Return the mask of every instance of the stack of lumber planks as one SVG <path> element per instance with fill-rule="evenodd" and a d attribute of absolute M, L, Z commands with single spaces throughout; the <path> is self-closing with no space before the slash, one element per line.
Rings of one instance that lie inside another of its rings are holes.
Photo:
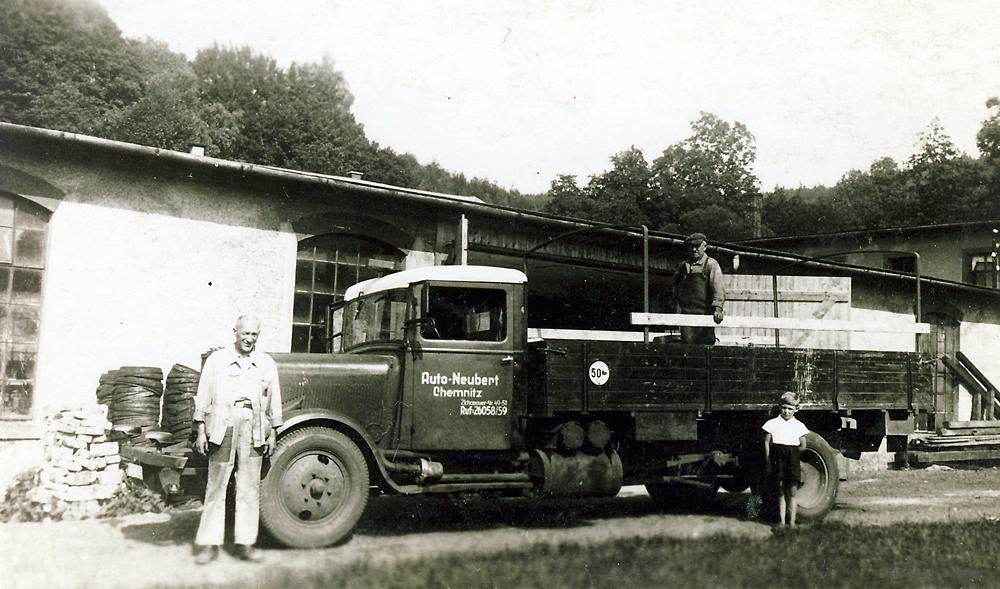
<path fill-rule="evenodd" d="M 943 427 L 934 434 L 911 438 L 909 446 L 908 455 L 910 464 L 920 465 L 951 462 L 1000 460 L 1000 421 L 989 420 L 985 421 L 945 421 Z"/>

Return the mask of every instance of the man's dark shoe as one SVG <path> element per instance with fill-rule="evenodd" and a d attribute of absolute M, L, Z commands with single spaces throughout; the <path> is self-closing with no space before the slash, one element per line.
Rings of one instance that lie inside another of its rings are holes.
<path fill-rule="evenodd" d="M 235 547 L 235 556 L 241 560 L 249 562 L 260 562 L 261 558 L 252 545 L 237 544 Z"/>
<path fill-rule="evenodd" d="M 204 546 L 199 549 L 195 560 L 196 564 L 202 565 L 207 564 L 217 559 L 219 547 L 211 544 L 211 546 Z"/>

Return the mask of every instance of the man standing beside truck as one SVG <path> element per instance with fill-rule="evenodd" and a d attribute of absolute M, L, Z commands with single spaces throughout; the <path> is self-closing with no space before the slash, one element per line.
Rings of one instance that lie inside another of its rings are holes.
<path fill-rule="evenodd" d="M 673 276 L 674 296 L 678 313 L 712 315 L 716 324 L 722 323 L 724 316 L 725 289 L 722 270 L 718 262 L 706 254 L 707 242 L 706 236 L 701 233 L 693 233 L 685 238 L 684 246 L 687 257 L 677 267 Z M 709 345 L 714 345 L 716 340 L 714 327 L 680 327 L 682 342 L 687 343 Z"/>
<path fill-rule="evenodd" d="M 254 350 L 260 331 L 260 321 L 254 317 L 245 315 L 238 319 L 234 328 L 235 344 L 215 351 L 208 357 L 203 368 L 195 401 L 194 419 L 197 431 L 195 450 L 208 457 L 208 476 L 204 506 L 195 541 L 197 552 L 196 563 L 205 564 L 216 558 L 224 537 L 226 490 L 235 465 L 236 479 L 236 498 L 234 527 L 235 555 L 242 560 L 257 561 L 253 546 L 258 536 L 260 476 L 263 458 L 273 453 L 276 443 L 275 428 L 282 424 L 281 396 L 276 366 L 270 355 Z"/>

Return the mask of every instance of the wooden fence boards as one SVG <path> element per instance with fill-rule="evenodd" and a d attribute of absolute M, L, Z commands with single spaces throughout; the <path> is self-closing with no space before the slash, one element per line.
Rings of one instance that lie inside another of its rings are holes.
<path fill-rule="evenodd" d="M 850 320 L 851 292 L 851 278 L 808 276 L 777 276 L 777 316 L 787 318 L 824 319 Z M 726 315 L 736 316 L 774 317 L 774 282 L 772 277 L 767 275 L 745 275 L 733 274 L 724 276 L 727 290 Z M 798 330 L 779 330 L 780 346 L 797 348 L 850 349 L 850 334 L 838 332 L 817 332 Z M 721 338 L 754 341 L 760 341 L 767 337 L 773 343 L 775 331 L 770 329 L 750 328 L 741 329 L 717 328 L 717 335 Z"/>

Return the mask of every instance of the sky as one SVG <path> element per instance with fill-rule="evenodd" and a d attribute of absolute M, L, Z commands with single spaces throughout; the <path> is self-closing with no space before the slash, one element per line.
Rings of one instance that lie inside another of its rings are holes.
<path fill-rule="evenodd" d="M 198 49 L 215 44 L 251 47 L 284 65 L 330 58 L 343 74 L 355 99 L 352 109 L 370 139 L 416 158 L 527 193 L 543 193 L 560 173 L 576 175 L 581 182 L 610 168 L 609 156 L 635 145 L 650 162 L 669 146 L 688 137 L 701 110 L 745 124 L 756 139 L 758 154 L 755 170 L 763 188 L 832 185 L 851 169 L 865 169 L 884 155 L 903 162 L 915 151 L 919 135 L 936 117 L 961 151 L 976 157 L 975 135 L 988 115 L 987 98 L 1000 95 L 1000 2 L 989 0 L 938 1 L 770 0 L 695 2 L 688 0 L 283 0 L 99 0 L 126 37 L 156 39 L 193 58 Z"/>

